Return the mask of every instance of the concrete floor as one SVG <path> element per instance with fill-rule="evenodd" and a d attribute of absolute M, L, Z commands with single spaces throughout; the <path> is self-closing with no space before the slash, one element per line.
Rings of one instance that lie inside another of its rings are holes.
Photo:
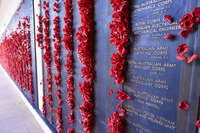
<path fill-rule="evenodd" d="M 32 114 L 29 110 L 24 103 L 22 99 L 19 95 L 17 91 L 11 83 L 4 74 L 0 68 L 0 133 L 45 133 L 37 122 Z"/>

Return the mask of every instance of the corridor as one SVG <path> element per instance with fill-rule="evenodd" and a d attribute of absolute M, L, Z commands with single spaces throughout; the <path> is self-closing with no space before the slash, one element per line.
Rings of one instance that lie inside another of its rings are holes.
<path fill-rule="evenodd" d="M 44 133 L 42 129 L 35 119 L 33 115 L 29 110 L 23 101 L 16 89 L 10 81 L 4 71 L 3 72 L 0 66 L 0 133 Z"/>

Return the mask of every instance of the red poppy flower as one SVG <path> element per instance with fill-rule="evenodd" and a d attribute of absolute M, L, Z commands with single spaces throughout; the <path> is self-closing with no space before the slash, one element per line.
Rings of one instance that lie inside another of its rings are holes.
<path fill-rule="evenodd" d="M 177 51 L 178 55 L 182 55 L 188 53 L 189 50 L 189 46 L 186 44 L 182 44 L 178 46 Z"/>
<path fill-rule="evenodd" d="M 190 63 L 197 59 L 199 57 L 198 54 L 193 54 L 191 58 L 186 62 L 189 63 Z"/>
<path fill-rule="evenodd" d="M 169 22 L 172 23 L 173 21 L 172 17 L 167 14 L 163 17 Z"/>
<path fill-rule="evenodd" d="M 192 11 L 191 13 L 193 16 L 193 18 L 195 23 L 199 23 L 200 21 L 200 19 L 199 12 Z"/>
<path fill-rule="evenodd" d="M 191 14 L 185 14 L 179 23 L 182 28 L 191 29 L 194 25 L 195 24 L 194 20 L 194 16 Z"/>
<path fill-rule="evenodd" d="M 120 111 L 124 112 L 125 114 L 126 110 L 126 109 L 122 107 L 120 107 Z"/>
<path fill-rule="evenodd" d="M 197 120 L 196 125 L 199 129 L 200 127 L 200 120 Z"/>
<path fill-rule="evenodd" d="M 113 94 L 113 90 L 111 88 L 109 91 L 109 95 L 112 95 Z"/>
<path fill-rule="evenodd" d="M 188 37 L 189 33 L 191 30 L 189 29 L 184 29 L 180 31 L 179 34 L 183 37 L 185 38 Z"/>
<path fill-rule="evenodd" d="M 192 13 L 194 13 L 192 14 L 198 18 L 200 17 L 200 7 L 196 7 Z"/>
<path fill-rule="evenodd" d="M 173 34 L 169 34 L 164 37 L 166 39 L 171 39 L 175 37 Z"/>
<path fill-rule="evenodd" d="M 180 104 L 178 106 L 180 110 L 188 111 L 187 110 L 189 109 L 189 105 L 186 101 L 182 101 L 178 103 Z"/>
<path fill-rule="evenodd" d="M 120 89 L 118 89 L 117 92 L 117 97 L 116 98 L 122 102 L 124 102 L 129 99 L 130 99 L 130 96 L 126 93 Z"/>

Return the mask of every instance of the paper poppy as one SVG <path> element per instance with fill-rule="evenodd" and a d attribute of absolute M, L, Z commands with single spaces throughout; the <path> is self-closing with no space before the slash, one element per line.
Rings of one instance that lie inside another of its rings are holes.
<path fill-rule="evenodd" d="M 200 120 L 197 120 L 196 125 L 199 129 L 200 127 Z"/>
<path fill-rule="evenodd" d="M 173 21 L 172 17 L 169 15 L 167 14 L 163 17 L 170 23 L 174 22 Z"/>
<path fill-rule="evenodd" d="M 189 105 L 186 101 L 180 101 L 178 105 L 179 109 L 182 110 L 187 111 L 188 110 L 190 106 Z"/>
<path fill-rule="evenodd" d="M 198 54 L 193 54 L 192 57 L 189 58 L 187 62 L 188 63 L 190 63 L 197 59 L 198 59 L 199 55 L 198 57 Z"/>
<path fill-rule="evenodd" d="M 172 34 L 169 34 L 164 37 L 166 39 L 172 39 L 176 37 Z"/>
<path fill-rule="evenodd" d="M 113 95 L 113 90 L 111 88 L 109 91 L 109 95 Z"/>
<path fill-rule="evenodd" d="M 184 29 L 180 31 L 179 34 L 183 37 L 185 38 L 188 37 L 189 33 L 191 30 L 189 29 Z"/>
<path fill-rule="evenodd" d="M 126 93 L 120 89 L 118 89 L 117 92 L 117 97 L 116 98 L 122 102 L 124 102 L 129 99 L 130 99 L 130 96 Z"/>
<path fill-rule="evenodd" d="M 195 24 L 194 20 L 194 16 L 192 14 L 188 13 L 189 14 L 185 14 L 179 23 L 182 28 L 191 29 L 194 25 Z"/>
<path fill-rule="evenodd" d="M 199 23 L 200 21 L 200 7 L 196 7 L 192 13 L 194 17 L 195 21 L 195 23 Z"/>
<path fill-rule="evenodd" d="M 178 46 L 177 51 L 178 55 L 182 55 L 188 53 L 189 50 L 189 46 L 186 44 L 182 44 Z"/>

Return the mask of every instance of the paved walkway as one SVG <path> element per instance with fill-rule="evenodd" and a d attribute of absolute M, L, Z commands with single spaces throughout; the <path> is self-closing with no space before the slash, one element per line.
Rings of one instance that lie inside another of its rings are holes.
<path fill-rule="evenodd" d="M 7 78 L 7 77 L 0 68 L 0 133 L 44 133 L 42 129 L 35 119 L 31 112 L 28 109 L 25 105 L 22 99 L 19 95 L 17 91 L 11 83 Z"/>

